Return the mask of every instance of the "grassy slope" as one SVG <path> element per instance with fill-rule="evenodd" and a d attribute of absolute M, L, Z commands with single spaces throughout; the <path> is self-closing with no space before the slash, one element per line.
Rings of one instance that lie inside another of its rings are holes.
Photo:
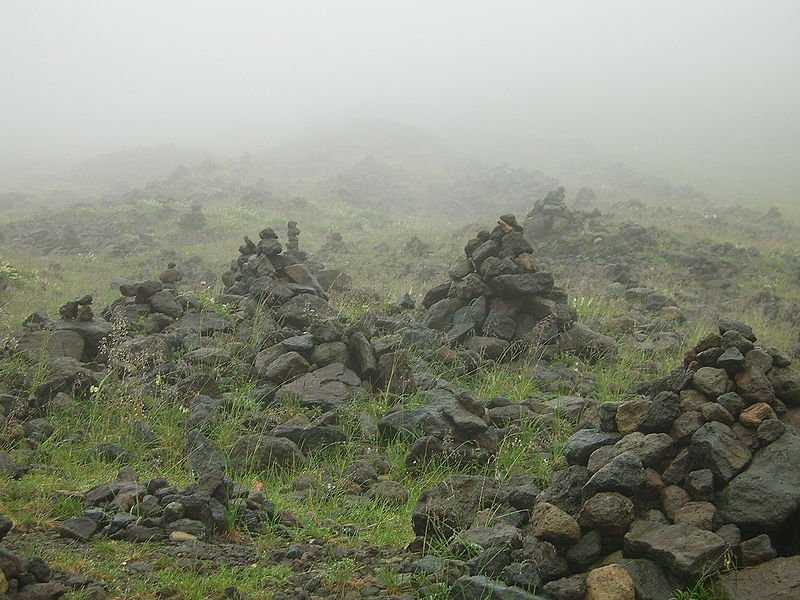
<path fill-rule="evenodd" d="M 413 219 L 392 219 L 373 209 L 350 209 L 324 202 L 299 212 L 285 203 L 255 209 L 232 201 L 206 209 L 209 225 L 202 236 L 189 232 L 175 233 L 174 222 L 159 222 L 141 211 L 158 211 L 155 202 L 133 207 L 69 212 L 69 219 L 111 217 L 131 228 L 145 221 L 159 242 L 150 250 L 137 256 L 111 257 L 94 254 L 37 257 L 4 248 L 3 259 L 18 276 L 0 316 L 4 328 L 13 328 L 32 310 L 45 310 L 52 315 L 63 301 L 92 290 L 96 295 L 99 307 L 118 295 L 108 283 L 117 276 L 152 277 L 164 266 L 166 247 L 174 249 L 180 257 L 202 256 L 205 264 L 219 273 L 234 256 L 242 234 L 255 237 L 260 226 L 272 225 L 279 233 L 288 219 L 300 220 L 302 246 L 316 252 L 330 229 L 341 230 L 352 248 L 335 258 L 331 265 L 347 269 L 357 283 L 364 282 L 377 293 L 377 299 L 354 294 L 336 299 L 342 311 L 355 316 L 411 288 L 416 294 L 437 279 L 460 250 L 471 229 L 453 231 L 441 225 Z M 19 481 L 5 481 L 0 499 L 0 513 L 9 514 L 21 527 L 46 528 L 81 511 L 80 504 L 64 491 L 84 490 L 94 484 L 112 479 L 118 466 L 99 460 L 91 449 L 100 442 L 132 443 L 125 423 L 133 416 L 151 425 L 161 440 L 157 447 L 138 452 L 133 466 L 144 478 L 163 473 L 175 484 L 187 483 L 189 475 L 182 466 L 183 410 L 157 391 L 145 393 L 125 380 L 110 384 L 48 415 L 57 428 L 53 436 L 25 454 L 40 467 Z M 435 464 L 423 472 L 408 473 L 402 461 L 409 447 L 403 442 L 381 443 L 362 438 L 356 421 L 360 411 L 382 416 L 389 400 L 383 398 L 353 407 L 340 418 L 352 443 L 313 454 L 306 470 L 327 493 L 321 496 L 296 494 L 291 483 L 300 470 L 269 473 L 236 473 L 238 481 L 258 480 L 279 508 L 296 514 L 307 526 L 291 533 L 298 542 L 315 536 L 337 545 L 357 547 L 367 543 L 398 548 L 412 538 L 410 513 L 420 492 L 434 484 L 450 469 Z M 234 584 L 254 598 L 269 597 L 265 589 L 280 587 L 288 572 L 265 561 L 255 568 L 223 568 L 207 573 L 183 572 L 173 558 L 161 556 L 155 574 L 135 574 L 119 566 L 151 558 L 150 547 L 100 539 L 64 554 L 60 546 L 32 535 L 30 550 L 63 567 L 108 581 L 113 597 L 156 598 L 169 588 L 185 598 L 205 598 Z M 624 337 L 617 362 L 591 366 L 563 358 L 571 366 L 596 378 L 594 397 L 601 402 L 622 398 L 634 380 L 663 372 L 681 360 L 681 349 L 645 349 Z M 569 425 L 561 422 L 553 432 L 531 423 L 504 442 L 491 476 L 534 471 L 544 484 L 559 459 L 559 447 L 569 432 Z M 410 500 L 398 510 L 372 502 L 349 503 L 342 469 L 367 447 L 386 456 L 392 477 L 410 489 Z M 500 394 L 517 399 L 552 395 L 546 389 L 538 389 L 527 374 L 528 365 L 500 366 L 472 377 L 449 376 L 484 400 Z M 568 290 L 584 322 L 607 323 L 630 312 L 629 306 L 597 280 L 583 274 L 560 283 Z M 246 397 L 254 382 L 224 373 L 223 387 L 230 397 L 225 417 L 210 435 L 224 449 L 243 430 L 246 416 L 262 410 Z M 754 306 L 734 305 L 726 310 L 751 323 L 766 343 L 785 349 L 796 334 L 781 323 L 769 323 Z M 758 270 L 743 276 L 740 283 L 757 288 L 767 282 L 791 291 L 790 282 L 765 259 Z M 718 313 L 711 307 L 680 328 L 684 348 L 710 329 Z M 354 565 L 331 558 L 325 576 L 343 589 L 359 584 Z M 677 274 L 655 259 L 649 283 L 671 294 Z M 247 541 L 257 555 L 266 556 L 271 548 L 288 542 L 266 532 Z M 32 387 L 42 375 L 23 363 L 5 363 L 3 377 L 27 376 Z M 413 234 L 430 243 L 430 252 L 420 257 L 401 256 L 403 245 Z M 264 420 L 282 421 L 297 413 L 297 406 L 275 405 L 268 408 Z M 720 229 L 706 230 L 694 222 L 683 225 L 682 234 L 721 236 Z M 354 525 L 358 533 L 348 538 L 325 524 L 326 519 Z M 769 258 L 775 240 L 754 240 Z M 383 242 L 389 249 L 375 250 Z"/>

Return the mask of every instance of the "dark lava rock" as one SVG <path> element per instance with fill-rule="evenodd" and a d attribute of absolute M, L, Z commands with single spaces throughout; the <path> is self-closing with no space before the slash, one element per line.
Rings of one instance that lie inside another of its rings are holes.
<path fill-rule="evenodd" d="M 695 470 L 705 468 L 710 469 L 719 482 L 728 482 L 745 468 L 752 458 L 749 450 L 734 432 L 725 424 L 715 421 L 707 423 L 698 429 L 692 436 L 690 447 L 690 456 L 692 465 Z"/>
<path fill-rule="evenodd" d="M 586 574 L 579 574 L 549 582 L 543 586 L 543 590 L 546 596 L 555 600 L 582 600 L 586 594 Z"/>
<path fill-rule="evenodd" d="M 494 600 L 544 600 L 544 597 L 529 593 L 520 588 L 507 586 L 499 582 L 483 576 L 467 576 L 457 579 L 449 593 L 450 600 L 485 600 L 490 598 Z"/>
<path fill-rule="evenodd" d="M 740 567 L 753 566 L 770 560 L 776 557 L 777 553 L 768 535 L 762 534 L 753 538 L 741 542 L 738 547 L 736 552 L 737 556 L 737 565 Z"/>
<path fill-rule="evenodd" d="M 669 432 L 674 422 L 681 414 L 680 397 L 676 394 L 672 392 L 661 392 L 653 398 L 651 405 L 645 417 L 640 426 L 640 431 L 647 433 L 653 433 L 660 432 L 665 433 Z"/>
<path fill-rule="evenodd" d="M 618 562 L 629 574 L 634 583 L 637 600 L 668 600 L 673 597 L 674 590 L 680 586 L 680 582 L 656 562 L 646 559 L 632 559 L 624 558 Z"/>
<path fill-rule="evenodd" d="M 624 495 L 631 496 L 637 493 L 641 485 L 645 483 L 646 479 L 643 466 L 639 457 L 632 452 L 623 452 L 595 473 L 586 484 L 583 489 L 584 497 L 588 498 L 600 492 L 618 492 Z"/>
<path fill-rule="evenodd" d="M 550 485 L 539 495 L 538 500 L 550 503 L 560 508 L 575 517 L 579 514 L 583 503 L 582 491 L 591 476 L 585 467 L 574 465 L 563 470 L 557 471 L 551 477 Z"/>
<path fill-rule="evenodd" d="M 756 338 L 751 327 L 740 321 L 729 319 L 720 319 L 718 323 L 718 327 L 720 335 L 724 335 L 728 331 L 733 330 L 752 342 L 756 342 Z"/>
<path fill-rule="evenodd" d="M 478 511 L 495 506 L 500 498 L 498 483 L 492 479 L 478 476 L 455 475 L 447 478 L 434 487 L 423 492 L 412 514 L 412 523 L 415 534 L 421 536 L 447 538 L 471 525 Z"/>
<path fill-rule="evenodd" d="M 69 519 L 65 521 L 59 526 L 58 531 L 59 535 L 66 538 L 73 539 L 83 542 L 88 541 L 98 528 L 97 523 L 88 517 L 78 517 L 80 518 Z"/>
<path fill-rule="evenodd" d="M 634 504 L 630 499 L 616 492 L 602 492 L 591 497 L 585 503 L 578 520 L 583 530 L 597 530 L 607 537 L 622 537 L 627 531 L 634 518 Z"/>
<path fill-rule="evenodd" d="M 603 446 L 613 445 L 623 437 L 618 433 L 610 433 L 601 431 L 597 429 L 580 429 L 567 440 L 564 449 L 564 455 L 569 464 L 585 466 L 591 454 L 597 449 Z"/>
<path fill-rule="evenodd" d="M 305 459 L 295 443 L 287 439 L 261 435 L 249 435 L 241 438 L 235 443 L 231 452 L 231 460 L 240 470 L 262 472 L 278 467 L 289 467 L 295 464 L 303 464 Z"/>
<path fill-rule="evenodd" d="M 796 600 L 800 595 L 800 554 L 795 556 L 775 558 L 759 565 L 728 573 L 721 578 L 720 586 L 725 598 L 729 600 Z"/>
<path fill-rule="evenodd" d="M 665 566 L 682 577 L 690 578 L 698 575 L 721 558 L 726 546 L 725 541 L 715 534 L 686 524 L 666 525 L 650 521 L 639 520 L 635 522 L 624 538 L 624 552 L 627 557 L 638 558 L 649 558 Z"/>
<path fill-rule="evenodd" d="M 725 523 L 736 523 L 745 531 L 760 532 L 780 527 L 800 506 L 800 436 L 787 432 L 770 445 L 756 452 L 750 465 L 745 471 L 733 478 L 717 496 L 717 506 L 721 520 Z"/>
<path fill-rule="evenodd" d="M 490 282 L 491 287 L 501 294 L 508 295 L 541 295 L 547 293 L 553 288 L 554 282 L 552 274 L 545 272 L 540 272 L 536 273 L 527 273 L 503 275 L 493 278 Z"/>
<path fill-rule="evenodd" d="M 333 363 L 300 377 L 294 381 L 282 386 L 277 393 L 278 399 L 287 398 L 296 398 L 304 407 L 313 408 L 320 408 L 325 412 L 339 407 L 352 399 L 365 393 L 358 375 L 340 363 Z"/>

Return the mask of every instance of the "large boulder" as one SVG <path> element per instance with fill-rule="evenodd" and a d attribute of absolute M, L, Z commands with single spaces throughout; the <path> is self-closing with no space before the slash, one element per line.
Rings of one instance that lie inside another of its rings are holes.
<path fill-rule="evenodd" d="M 717 506 L 720 518 L 725 523 L 735 523 L 747 531 L 757 532 L 770 530 L 780 527 L 800 506 L 800 437 L 792 432 L 787 431 L 776 441 L 756 452 L 749 467 L 733 479 L 717 496 Z"/>
<path fill-rule="evenodd" d="M 277 315 L 282 322 L 290 326 L 302 329 L 306 329 L 314 322 L 318 320 L 335 316 L 336 312 L 328 303 L 325 299 L 313 294 L 299 294 L 281 306 L 276 312 Z"/>
<path fill-rule="evenodd" d="M 223 333 L 232 331 L 233 325 L 229 320 L 213 312 L 208 311 L 202 312 L 192 312 L 191 311 L 183 314 L 177 322 L 177 330 L 185 334 L 193 333 L 205 336 L 211 335 L 215 333 Z"/>
<path fill-rule="evenodd" d="M 306 374 L 292 382 L 282 386 L 277 393 L 277 398 L 295 398 L 304 406 L 311 408 L 321 408 L 326 411 L 336 408 L 365 393 L 358 375 L 340 363 L 333 363 Z"/>
<path fill-rule="evenodd" d="M 720 560 L 726 548 L 725 540 L 716 534 L 685 524 L 668 525 L 652 521 L 639 520 L 634 523 L 624 539 L 624 552 L 626 557 L 639 558 L 649 558 L 664 565 L 673 572 L 684 578 L 696 577 Z"/>
<path fill-rule="evenodd" d="M 720 581 L 720 588 L 726 600 L 795 600 L 800 597 L 800 556 L 796 556 L 775 558 L 759 565 L 732 572 L 723 576 Z"/>
<path fill-rule="evenodd" d="M 247 435 L 239 439 L 234 445 L 231 451 L 231 461 L 237 469 L 248 472 L 263 472 L 271 470 L 277 467 L 290 467 L 297 464 L 303 464 L 306 460 L 295 443 L 288 439 L 261 435 Z"/>
<path fill-rule="evenodd" d="M 84 351 L 82 359 L 85 362 L 91 361 L 95 359 L 100 351 L 104 340 L 111 334 L 113 327 L 111 323 L 100 318 L 96 318 L 89 321 L 63 320 L 55 322 L 54 327 L 56 331 L 70 331 L 78 333 L 84 339 Z"/>
<path fill-rule="evenodd" d="M 63 330 L 52 331 L 43 330 L 26 332 L 18 341 L 17 349 L 25 353 L 50 358 L 70 357 L 79 361 L 83 357 L 85 344 L 82 336 L 77 331 Z"/>
<path fill-rule="evenodd" d="M 614 352 L 616 349 L 617 344 L 614 338 L 594 331 L 585 325 L 578 323 L 560 335 L 558 339 L 558 344 L 561 351 L 572 353 L 588 360 L 593 360 Z"/>
<path fill-rule="evenodd" d="M 419 408 L 394 410 L 383 417 L 378 424 L 378 429 L 382 437 L 389 439 L 402 437 L 413 440 L 424 435 L 433 435 L 442 439 L 448 438 L 458 442 L 469 441 L 488 429 L 484 406 L 469 401 L 468 397 L 457 395 L 447 389 L 436 389 L 418 394 L 422 400 L 428 402 Z"/>

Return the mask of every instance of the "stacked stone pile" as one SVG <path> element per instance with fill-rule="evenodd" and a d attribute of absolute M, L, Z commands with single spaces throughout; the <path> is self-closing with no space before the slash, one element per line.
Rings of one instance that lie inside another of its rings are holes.
<path fill-rule="evenodd" d="M 126 327 L 136 329 L 139 324 L 147 334 L 160 332 L 183 316 L 186 311 L 199 308 L 199 301 L 190 296 L 180 298 L 175 285 L 180 280 L 180 271 L 175 267 L 170 267 L 160 274 L 160 278 L 168 281 L 147 280 L 123 283 L 119 287 L 120 297 L 102 311 L 103 317 L 109 321 L 122 322 Z"/>
<path fill-rule="evenodd" d="M 299 240 L 300 230 L 296 221 L 289 221 L 287 225 L 287 239 L 286 252 L 298 263 L 303 263 L 307 261 L 308 257 L 307 253 L 299 249 Z"/>
<path fill-rule="evenodd" d="M 112 539 L 139 542 L 169 539 L 178 542 L 210 539 L 214 533 L 222 533 L 233 524 L 253 531 L 274 519 L 275 509 L 260 490 L 248 489 L 229 480 L 219 471 L 211 472 L 184 488 L 172 487 L 164 477 L 157 477 L 139 484 L 137 474 L 129 469 L 122 469 L 117 481 L 97 485 L 83 494 L 85 508 L 82 516 L 64 521 L 59 528 L 59 534 L 63 537 L 85 542 L 99 533 Z"/>
<path fill-rule="evenodd" d="M 399 394 L 414 391 L 416 384 L 408 359 L 402 348 L 405 339 L 419 340 L 425 333 L 397 331 L 401 321 L 387 320 L 393 334 L 372 340 L 372 327 L 344 323 L 327 301 L 326 294 L 308 268 L 285 253 L 273 230 L 267 228 L 260 233 L 258 246 L 246 237 L 238 258 L 223 278 L 228 285 L 221 299 L 235 311 L 232 319 L 207 310 L 201 300 L 190 294 L 179 294 L 175 287 L 181 271 L 170 265 L 158 280 L 124 282 L 120 287 L 121 296 L 101 312 L 105 318 L 94 316 L 91 295 L 66 303 L 60 310 L 62 319 L 54 322 L 36 313 L 27 319 L 17 347 L 21 351 L 44 352 L 56 373 L 36 389 L 36 401 L 23 414 L 16 411 L 13 419 L 35 419 L 37 411 L 55 400 L 57 394 L 80 395 L 104 375 L 107 364 L 143 375 L 143 383 L 156 379 L 174 388 L 176 400 L 185 402 L 193 410 L 215 412 L 223 400 L 210 368 L 253 373 L 262 383 L 253 394 L 262 401 L 277 396 L 299 398 L 303 405 L 328 412 L 375 387 Z M 341 441 L 342 433 L 330 437 L 330 423 L 297 425 L 261 439 L 242 440 L 263 452 L 267 465 L 280 449 L 288 462 L 303 458 L 300 449 Z M 197 473 L 226 466 L 221 454 L 203 435 L 203 423 L 187 420 L 186 452 L 190 468 Z M 2 408 L 5 416 L 19 403 L 10 395 L 9 409 Z"/>
<path fill-rule="evenodd" d="M 555 285 L 552 274 L 538 269 L 532 254 L 532 247 L 523 234 L 523 230 L 513 215 L 502 215 L 493 231 L 482 231 L 465 245 L 465 256 L 448 271 L 451 279 L 430 289 L 421 303 L 428 310 L 423 323 L 428 327 L 446 332 L 448 342 L 459 343 L 492 359 L 513 355 L 516 349 L 526 346 L 548 346 L 552 349 L 573 351 L 588 357 L 599 356 L 616 346 L 614 340 L 575 323 L 577 312 L 568 304 L 566 292 Z"/>
<path fill-rule="evenodd" d="M 533 207 L 526 216 L 523 222 L 527 235 L 534 239 L 544 236 L 555 235 L 570 229 L 574 229 L 583 225 L 588 219 L 599 215 L 598 211 L 588 212 L 572 209 L 567 206 L 565 199 L 565 191 L 562 186 L 557 189 L 549 191 L 541 200 L 536 201 Z M 579 197 L 584 190 L 580 189 Z M 581 198 L 588 197 L 585 193 Z"/>
<path fill-rule="evenodd" d="M 722 320 L 718 332 L 704 337 L 687 355 L 685 365 L 643 389 L 643 394 L 627 401 L 590 406 L 584 411 L 579 429 L 567 442 L 563 451 L 569 467 L 554 473 L 549 487 L 540 493 L 532 487 L 523 501 L 504 488 L 504 483 L 484 478 L 453 478 L 423 494 L 413 514 L 414 531 L 422 537 L 450 540 L 452 548 L 477 547 L 480 554 L 465 564 L 454 586 L 453 598 L 494 597 L 581 600 L 585 598 L 669 599 L 674 589 L 732 561 L 755 576 L 772 577 L 774 597 L 800 587 L 800 376 L 783 352 L 758 346 L 751 329 L 740 322 Z M 727 578 L 725 585 L 731 599 L 744 600 L 746 596 L 743 579 Z M 779 561 L 784 572 L 775 585 L 775 561 Z"/>
<path fill-rule="evenodd" d="M 188 231 L 196 231 L 205 228 L 207 221 L 201 204 L 193 203 L 189 212 L 182 214 L 179 220 L 179 227 Z"/>
<path fill-rule="evenodd" d="M 347 250 L 349 246 L 343 239 L 341 232 L 332 231 L 327 234 L 326 243 L 321 247 L 321 252 L 326 253 L 339 253 Z"/>
<path fill-rule="evenodd" d="M 103 340 L 111 333 L 112 325 L 107 321 L 95 316 L 92 308 L 93 298 L 90 294 L 63 304 L 59 310 L 60 320 L 52 321 L 42 314 L 35 313 L 28 317 L 23 325 L 26 331 L 18 340 L 18 349 L 34 353 L 43 353 L 46 357 L 55 358 L 64 357 L 84 362 L 94 361 L 101 351 Z"/>

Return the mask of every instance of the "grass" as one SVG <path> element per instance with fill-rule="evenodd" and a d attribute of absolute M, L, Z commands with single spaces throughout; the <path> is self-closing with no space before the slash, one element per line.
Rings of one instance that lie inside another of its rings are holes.
<path fill-rule="evenodd" d="M 203 600 L 222 597 L 227 588 L 236 588 L 249 599 L 270 600 L 274 591 L 280 589 L 291 572 L 290 566 L 269 564 L 261 560 L 265 556 L 255 548 L 255 561 L 250 564 L 231 566 L 219 561 L 195 561 L 188 565 L 186 561 L 145 543 L 133 543 L 102 539 L 97 539 L 85 545 L 69 544 L 64 549 L 45 542 L 33 543 L 26 548 L 27 552 L 59 565 L 64 569 L 103 581 L 111 598 L 140 598 L 145 600 L 169 597 L 185 600 Z M 79 600 L 87 596 L 80 589 L 63 596 L 69 600 Z M 134 564 L 148 565 L 144 570 L 130 569 Z"/>
<path fill-rule="evenodd" d="M 188 568 L 154 546 L 97 539 L 67 552 L 31 534 L 29 550 L 64 568 L 106 581 L 112 598 L 220 597 L 228 587 L 236 586 L 251 598 L 266 598 L 290 580 L 289 567 L 269 561 L 269 552 L 288 543 L 312 540 L 353 551 L 369 546 L 398 550 L 414 538 L 410 516 L 422 492 L 454 472 L 478 473 L 501 479 L 525 473 L 534 475 L 541 488 L 546 486 L 554 469 L 562 464 L 562 447 L 575 423 L 558 415 L 551 421 L 533 418 L 517 423 L 500 443 L 495 462 L 489 465 L 455 467 L 445 458 L 409 472 L 404 463 L 411 444 L 364 437 L 357 419 L 362 412 L 379 419 L 397 400 L 414 409 L 427 401 L 423 394 L 408 394 L 398 399 L 387 393 L 376 393 L 339 411 L 336 422 L 346 433 L 346 443 L 309 452 L 307 464 L 261 472 L 248 467 L 228 475 L 246 485 L 258 482 L 279 511 L 293 514 L 304 526 L 256 532 L 228 531 L 228 537 L 244 541 L 259 559 L 253 565 L 197 564 Z M 641 282 L 675 298 L 688 317 L 685 323 L 670 323 L 627 302 L 592 264 L 585 268 L 577 261 L 558 266 L 557 282 L 569 292 L 580 322 L 614 335 L 620 341 L 615 358 L 592 363 L 561 355 L 554 361 L 574 373 L 578 382 L 571 391 L 580 394 L 581 384 L 594 382 L 589 396 L 600 403 L 628 399 L 635 382 L 660 376 L 681 362 L 685 350 L 712 328 L 720 314 L 749 322 L 764 343 L 784 349 L 796 341 L 796 330 L 764 313 L 747 295 L 767 289 L 788 300 L 799 296 L 796 270 L 800 246 L 770 237 L 743 239 L 729 222 L 702 222 L 690 216 L 675 219 L 672 233 L 655 232 L 646 252 L 627 239 L 616 248 L 598 247 L 598 253 L 642 255 L 651 263 Z M 0 437 L 0 448 L 37 465 L 21 480 L 0 480 L 0 511 L 32 531 L 49 529 L 82 511 L 81 502 L 69 494 L 115 478 L 119 465 L 98 457 L 94 449 L 99 443 L 115 443 L 136 452 L 132 465 L 143 479 L 164 474 L 172 484 L 184 485 L 192 480 L 182 457 L 187 407 L 162 378 L 145 386 L 133 372 L 146 369 L 124 360 L 125 368 L 112 369 L 101 383 L 75 397 L 73 405 L 49 409 L 45 416 L 56 426 L 52 436 L 35 446 Z M 54 210 L 50 219 L 79 222 L 101 229 L 108 238 L 130 239 L 145 231 L 155 240 L 141 252 L 120 255 L 102 251 L 41 256 L 26 249 L 3 246 L 0 267 L 10 287 L 0 299 L 0 333 L 7 334 L 35 309 L 54 315 L 62 302 L 92 291 L 98 309 L 119 295 L 109 282 L 116 277 L 154 278 L 169 260 L 201 256 L 203 266 L 218 274 L 228 266 L 244 233 L 254 240 L 260 227 L 270 225 L 282 236 L 286 221 L 298 217 L 296 203 L 283 199 L 261 207 L 232 198 L 204 208 L 207 224 L 202 236 L 175 227 L 179 216 L 189 207 L 178 201 L 169 210 L 154 198 L 133 206 Z M 301 223 L 301 246 L 333 267 L 348 271 L 356 288 L 331 294 L 331 302 L 349 323 L 357 323 L 376 311 L 386 312 L 401 292 L 421 293 L 440 280 L 473 232 L 415 218 L 391 216 L 373 208 L 347 207 L 320 194 L 301 211 L 315 216 Z M 311 419 L 320 416 L 287 399 L 264 406 L 249 395 L 258 381 L 234 368 L 216 366 L 207 368 L 225 397 L 218 419 L 204 433 L 225 454 L 240 436 L 265 431 L 301 413 Z M 537 379 L 539 353 L 513 364 L 499 364 L 467 374 L 433 361 L 429 369 L 485 401 L 502 396 L 516 402 L 548 400 L 566 393 Z M 742 250 L 737 278 L 742 294 L 700 289 L 666 253 L 680 246 L 680 237 L 702 240 L 699 247 L 736 239 L 732 253 Z M 344 472 L 349 463 L 370 455 L 381 455 L 388 465 L 387 477 L 400 483 L 410 492 L 407 503 L 392 506 L 356 495 Z M 50 375 L 41 361 L 14 355 L 0 362 L 0 383 L 27 397 Z M 364 585 L 364 565 L 350 557 L 328 556 L 319 567 L 326 587 L 340 597 Z M 233 308 L 220 301 L 220 283 L 187 282 L 183 287 L 198 295 L 205 309 L 235 320 Z M 374 574 L 391 593 L 402 593 L 419 585 L 384 565 Z M 676 592 L 674 600 L 712 600 L 712 580 L 703 577 L 693 588 Z M 131 422 L 139 421 L 155 432 L 158 442 L 145 448 L 132 437 Z M 327 232 L 342 231 L 347 247 L 339 252 L 322 251 Z M 405 254 L 405 242 L 414 236 L 429 244 L 420 257 Z M 131 562 L 155 562 L 153 571 L 138 573 L 126 568 Z M 233 336 L 220 336 L 216 341 L 239 358 Z M 311 490 L 294 489 L 299 475 L 312 479 Z M 270 324 L 259 314 L 251 339 Z M 674 336 L 675 344 L 655 343 L 665 331 Z M 638 216 L 644 225 L 658 224 L 649 215 Z M 645 328 L 649 333 L 640 339 L 635 332 Z M 17 216 L 5 214 L 4 225 Z"/>

